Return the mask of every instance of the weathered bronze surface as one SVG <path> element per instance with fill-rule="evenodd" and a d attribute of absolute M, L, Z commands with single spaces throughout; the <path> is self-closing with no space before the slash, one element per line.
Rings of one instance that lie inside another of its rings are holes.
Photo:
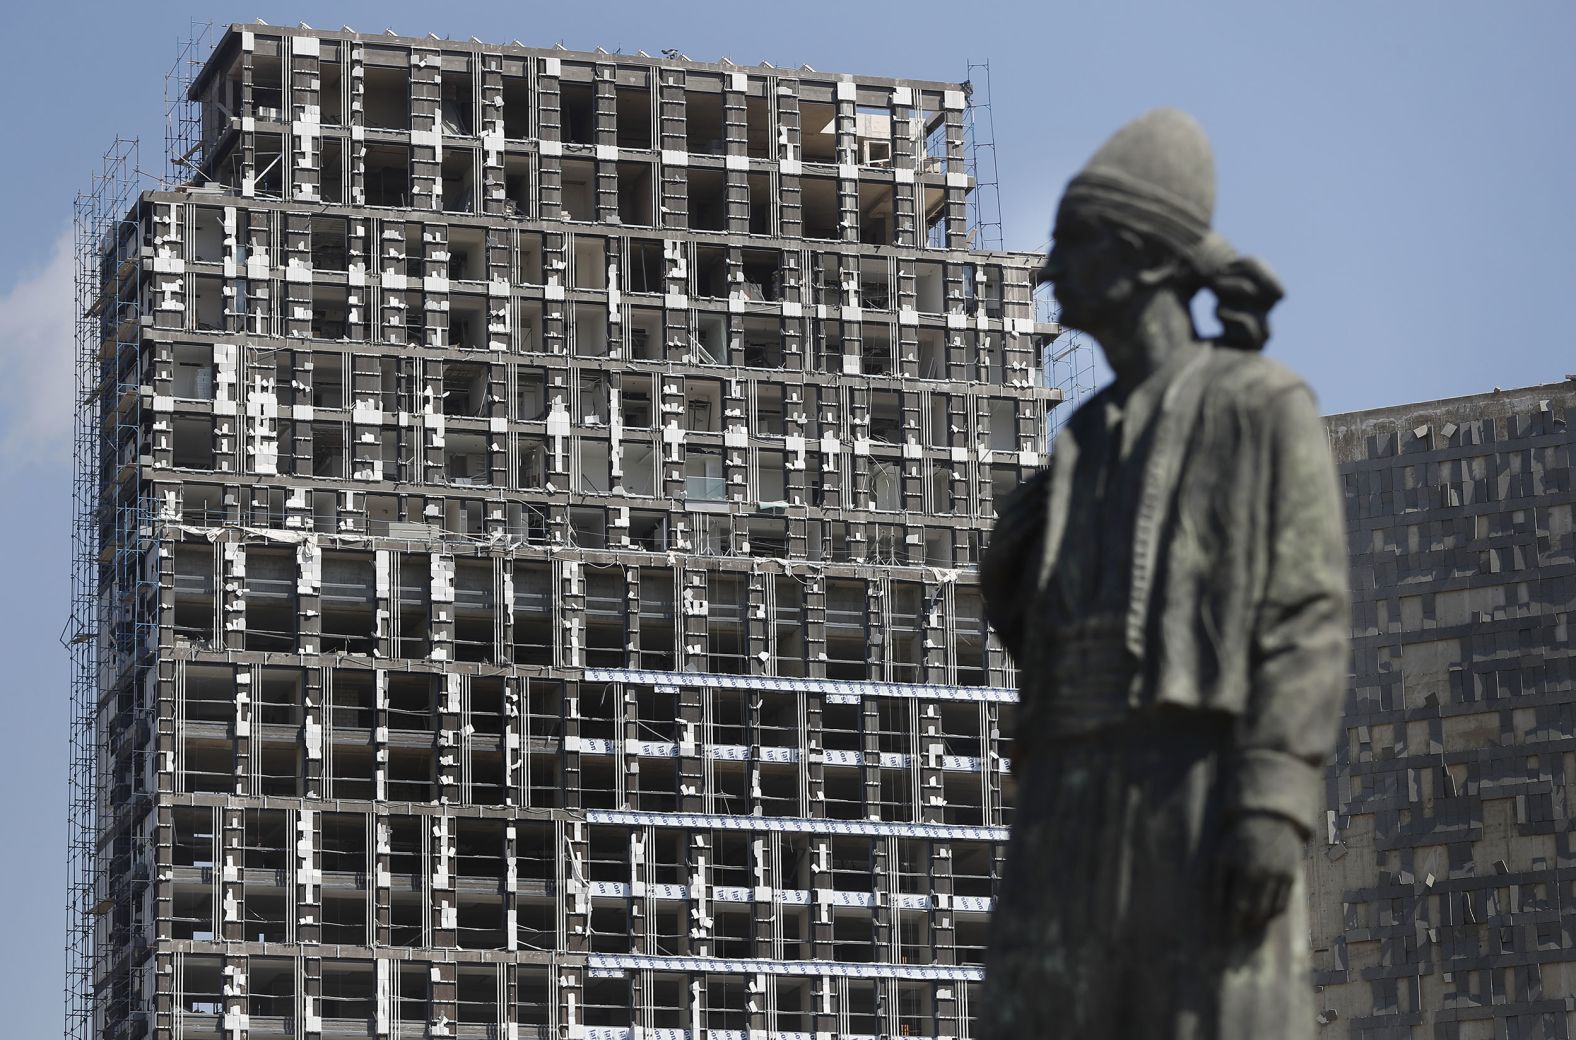
<path fill-rule="evenodd" d="M 1317 812 L 1320 765 L 1331 750 L 1347 672 L 1347 558 L 1336 476 L 1311 392 L 1300 378 L 1260 353 L 1281 287 L 1262 262 L 1239 256 L 1210 228 L 1214 199 L 1213 157 L 1201 128 L 1182 112 L 1157 109 L 1121 129 L 1070 182 L 1058 210 L 1045 276 L 1053 282 L 1063 324 L 1097 339 L 1116 380 L 1083 404 L 1058 435 L 1049 467 L 1005 503 L 981 572 L 990 619 L 1021 668 L 1021 698 L 1013 755 L 1018 804 L 986 962 L 982 1035 L 989 1038 L 1282 1038 L 1310 1036 L 1314 1028 L 1301 860 Z M 1205 287 L 1215 295 L 1222 333 L 1207 341 L 1196 332 L 1188 305 Z"/>

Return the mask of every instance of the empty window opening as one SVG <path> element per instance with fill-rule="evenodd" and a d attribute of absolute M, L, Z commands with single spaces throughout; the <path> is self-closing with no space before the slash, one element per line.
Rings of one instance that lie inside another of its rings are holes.
<path fill-rule="evenodd" d="M 697 245 L 695 265 L 695 294 L 700 297 L 723 298 L 729 296 L 728 261 L 728 248 L 721 246 Z"/>
<path fill-rule="evenodd" d="M 324 55 L 320 60 L 319 68 L 320 90 L 320 118 L 324 124 L 334 126 L 344 125 L 344 110 L 343 97 L 344 89 L 343 66 L 337 58 L 338 51 L 333 52 L 337 57 L 330 58 L 326 49 Z"/>
<path fill-rule="evenodd" d="M 685 461 L 685 494 L 688 499 L 711 501 L 725 501 L 726 489 L 721 448 L 687 447 Z"/>
<path fill-rule="evenodd" d="M 621 380 L 619 392 L 620 416 L 622 425 L 627 428 L 645 429 L 652 427 L 653 411 L 652 390 L 653 384 L 650 377 L 641 375 L 624 375 Z"/>
<path fill-rule="evenodd" d="M 364 71 L 364 92 L 363 99 L 365 124 L 369 127 L 381 129 L 406 130 L 410 129 L 410 90 L 408 60 L 404 52 L 391 56 L 399 65 L 371 64 L 375 57 L 369 52 L 367 65 Z"/>
<path fill-rule="evenodd" d="M 611 491 L 610 458 L 610 446 L 608 441 L 600 440 L 582 439 L 578 445 L 580 466 L 575 489 L 580 494 L 608 495 Z"/>
<path fill-rule="evenodd" d="M 454 226 L 449 229 L 447 247 L 449 258 L 447 262 L 447 276 L 452 280 L 483 281 L 487 276 L 485 232 L 478 228 Z"/>
<path fill-rule="evenodd" d="M 480 560 L 457 561 L 455 579 L 455 651 L 457 660 L 488 662 L 496 660 L 496 605 L 493 570 L 490 561 Z"/>
<path fill-rule="evenodd" d="M 621 486 L 626 494 L 644 497 L 655 497 L 657 493 L 657 475 L 660 462 L 660 454 L 654 444 L 626 441 L 623 446 Z"/>
<path fill-rule="evenodd" d="M 917 334 L 918 364 L 918 376 L 922 379 L 938 380 L 946 378 L 945 351 L 945 340 L 941 329 L 921 328 Z"/>
<path fill-rule="evenodd" d="M 553 655 L 552 580 L 549 564 L 523 561 L 514 565 L 514 650 L 515 662 L 521 664 L 551 664 Z"/>
<path fill-rule="evenodd" d="M 685 429 L 694 432 L 722 432 L 722 384 L 714 380 L 693 379 L 686 381 L 684 389 L 686 398 Z"/>
<path fill-rule="evenodd" d="M 531 137 L 532 100 L 527 76 L 506 74 L 503 78 L 502 90 L 503 108 L 503 125 L 505 137 L 512 139 L 523 139 Z"/>
<path fill-rule="evenodd" d="M 750 94 L 746 99 L 747 153 L 751 159 L 777 159 L 777 152 L 770 99 L 765 92 L 765 83 L 759 80 L 750 80 Z"/>
<path fill-rule="evenodd" d="M 620 81 L 634 76 L 639 81 L 635 83 L 618 82 L 615 87 L 616 144 L 620 148 L 649 150 L 653 147 L 652 93 L 649 84 L 649 73 L 621 69 Z"/>
<path fill-rule="evenodd" d="M 656 224 L 653 185 L 654 180 L 652 163 L 641 161 L 622 161 L 617 164 L 619 220 L 625 225 L 638 226 L 650 226 Z"/>
<path fill-rule="evenodd" d="M 926 234 L 926 244 L 928 248 L 941 249 L 948 248 L 948 210 L 946 189 L 925 183 L 920 190 L 924 207 Z"/>
<path fill-rule="evenodd" d="M 713 231 L 726 231 L 727 206 L 726 175 L 720 170 L 691 167 L 688 172 L 688 225 L 692 230 Z"/>
<path fill-rule="evenodd" d="M 607 548 L 607 518 L 605 510 L 593 508 L 576 508 L 570 510 L 570 530 L 571 544 L 582 548 L 603 549 Z"/>
<path fill-rule="evenodd" d="M 606 305 L 594 303 L 578 303 L 574 306 L 573 317 L 574 354 L 580 357 L 606 357 L 609 353 L 608 320 L 608 309 Z"/>
<path fill-rule="evenodd" d="M 321 200 L 328 203 L 343 204 L 346 199 L 345 187 L 346 183 L 345 150 L 341 140 L 334 138 L 323 138 L 322 143 L 319 176 L 319 188 Z"/>
<path fill-rule="evenodd" d="M 561 219 L 572 221 L 592 221 L 596 219 L 595 161 L 588 159 L 574 159 L 566 158 L 562 161 L 561 184 Z"/>
<path fill-rule="evenodd" d="M 742 292 L 747 300 L 758 301 L 776 301 L 782 299 L 783 282 L 782 255 L 778 250 L 746 249 L 741 251 L 741 265 L 743 280 Z"/>
<path fill-rule="evenodd" d="M 775 225 L 773 204 L 775 196 L 771 186 L 771 174 L 764 172 L 751 172 L 747 177 L 749 216 L 748 232 L 753 235 L 770 235 L 774 233 Z"/>
<path fill-rule="evenodd" d="M 571 287 L 602 291 L 607 288 L 608 263 L 606 249 L 606 239 L 591 235 L 574 235 L 572 255 L 573 264 L 570 274 Z"/>
<path fill-rule="evenodd" d="M 664 291 L 666 262 L 663 242 L 659 240 L 631 239 L 626 252 L 626 289 L 633 293 L 659 293 Z"/>
<path fill-rule="evenodd" d="M 257 132 L 255 136 L 254 192 L 259 197 L 282 198 L 285 182 L 285 158 L 283 152 L 283 138 L 281 134 Z"/>
<path fill-rule="evenodd" d="M 686 77 L 685 112 L 686 147 L 690 153 L 712 155 L 724 154 L 725 138 L 722 87 L 721 77 L 691 74 Z"/>
<path fill-rule="evenodd" d="M 321 613 L 322 653 L 372 654 L 375 650 L 377 633 L 375 577 L 374 559 L 367 555 L 324 552 L 322 560 Z"/>
<path fill-rule="evenodd" d="M 220 332 L 225 330 L 227 309 L 222 280 L 218 278 L 197 277 L 194 281 L 195 306 L 193 316 L 194 327 L 200 331 Z M 170 312 L 160 310 L 158 319 L 161 326 L 173 325 L 178 327 L 180 322 L 179 315 L 173 315 L 174 321 L 170 321 Z"/>
<path fill-rule="evenodd" d="M 398 610 L 397 615 L 396 656 L 409 658 L 424 657 L 428 651 L 430 632 L 430 597 L 431 569 L 430 559 L 424 555 L 406 554 L 400 556 L 397 579 Z"/>
<path fill-rule="evenodd" d="M 322 284 L 314 284 L 311 289 L 311 336 L 318 339 L 343 340 L 349 336 L 349 299 L 347 287 Z"/>
<path fill-rule="evenodd" d="M 529 216 L 533 210 L 534 187 L 533 166 L 529 156 L 505 156 L 504 161 L 503 185 L 504 189 L 503 208 L 505 214 L 515 216 Z"/>
<path fill-rule="evenodd" d="M 364 1029 L 373 1017 L 376 1000 L 376 982 L 372 962 L 324 961 L 322 967 L 321 994 L 322 1015 L 323 1019 L 356 1024 L 355 1029 Z"/>
<path fill-rule="evenodd" d="M 866 324 L 861 327 L 861 352 L 860 371 L 866 375 L 893 375 L 896 369 L 895 362 L 894 343 L 890 326 Z"/>
<path fill-rule="evenodd" d="M 560 82 L 560 122 L 562 138 L 565 142 L 588 145 L 595 144 L 594 87 L 590 82 Z"/>
<path fill-rule="evenodd" d="M 468 59 L 464 70 L 443 70 L 441 80 L 440 116 L 443 129 L 446 135 L 470 136 L 475 133 L 475 97 Z"/>
<path fill-rule="evenodd" d="M 489 967 L 463 967 L 458 970 L 456 991 L 458 1024 L 463 1028 L 469 1026 L 499 1028 L 499 981 L 496 968 Z M 461 943 L 463 948 L 502 948 L 505 944 L 501 942 L 488 946 L 479 947 Z M 464 918 L 466 908 L 462 903 L 460 914 Z"/>
<path fill-rule="evenodd" d="M 545 372 L 538 368 L 518 368 L 516 374 L 516 417 L 523 421 L 537 421 L 544 420 L 548 413 L 548 404 Z"/>
<path fill-rule="evenodd" d="M 348 266 L 349 221 L 345 218 L 314 214 L 311 219 L 311 262 L 314 270 L 345 271 Z"/>
<path fill-rule="evenodd" d="M 836 179 L 822 176 L 803 176 L 801 180 L 801 216 L 803 237 L 810 239 L 837 240 L 841 238 L 839 209 L 838 186 Z"/>
<path fill-rule="evenodd" d="M 180 1008 L 183 1012 L 194 1015 L 220 1015 L 224 1007 L 225 977 L 222 958 L 188 955 L 179 960 L 181 967 Z"/>
<path fill-rule="evenodd" d="M 215 370 L 213 358 L 213 347 L 209 344 L 176 344 L 172 347 L 173 375 L 173 392 L 175 397 L 194 400 L 213 400 Z"/>
<path fill-rule="evenodd" d="M 193 259 L 199 262 L 218 263 L 225 259 L 226 252 L 223 219 L 224 210 L 213 207 L 200 206 L 193 209 Z"/>
<path fill-rule="evenodd" d="M 864 259 L 859 262 L 858 273 L 858 293 L 859 305 L 864 308 L 878 310 L 893 310 L 891 286 L 891 276 L 888 264 L 884 259 Z"/>
<path fill-rule="evenodd" d="M 293 553 L 249 549 L 246 559 L 245 603 L 246 611 L 245 650 L 291 650 L 295 648 L 297 627 L 296 592 L 296 567 Z"/>
<path fill-rule="evenodd" d="M 989 403 L 990 428 L 989 445 L 993 451 L 1011 452 L 1017 450 L 1017 402 L 1010 399 L 992 399 Z M 1013 484 L 1017 483 L 1015 469 L 1012 475 Z"/>
<path fill-rule="evenodd" d="M 861 181 L 859 185 L 860 241 L 866 244 L 892 244 L 895 240 L 894 187 L 890 184 Z"/>
<path fill-rule="evenodd" d="M 857 105 L 855 116 L 856 144 L 859 164 L 890 167 L 892 155 L 892 121 L 890 108 L 871 105 Z"/>
<path fill-rule="evenodd" d="M 801 138 L 801 157 L 804 162 L 833 164 L 837 162 L 836 109 L 834 104 L 828 103 L 801 101 L 800 108 Z"/>
<path fill-rule="evenodd" d="M 446 435 L 443 449 L 444 469 L 447 480 L 450 484 L 464 486 L 484 486 L 491 482 L 489 441 L 487 436 L 482 434 L 462 434 L 452 432 Z"/>
<path fill-rule="evenodd" d="M 668 548 L 668 514 L 662 513 L 631 512 L 628 538 L 633 547 L 653 552 L 665 552 Z"/>
<path fill-rule="evenodd" d="M 699 312 L 696 317 L 696 335 L 691 339 L 692 355 L 689 359 L 690 363 L 702 365 L 718 365 L 727 363 L 729 352 L 727 318 L 720 314 Z"/>
<path fill-rule="evenodd" d="M 405 207 L 409 205 L 411 181 L 410 166 L 410 150 L 408 146 L 381 144 L 368 144 L 366 148 L 364 163 L 365 202 L 368 206 L 387 207 Z"/>
<path fill-rule="evenodd" d="M 544 439 L 539 437 L 522 437 L 519 442 L 519 459 L 517 477 L 517 484 L 520 489 L 531 490 L 545 488 L 548 480 L 548 448 Z"/>

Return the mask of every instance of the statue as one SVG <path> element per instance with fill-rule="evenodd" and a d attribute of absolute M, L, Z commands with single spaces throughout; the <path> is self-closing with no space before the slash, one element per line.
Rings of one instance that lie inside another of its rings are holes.
<path fill-rule="evenodd" d="M 1259 1040 L 1311 1036 L 1314 1028 L 1302 858 L 1318 812 L 1321 766 L 1332 748 L 1348 667 L 1347 559 L 1341 501 L 1324 431 L 1306 383 L 1260 353 L 1281 288 L 1263 263 L 1237 255 L 1210 227 L 1214 198 L 1213 156 L 1200 126 L 1178 110 L 1156 110 L 1122 128 L 1069 183 L 1060 204 L 1043 277 L 1053 282 L 1063 324 L 1097 339 L 1116 379 L 1081 405 L 1059 434 L 1049 466 L 1007 500 L 980 569 L 989 620 L 1020 667 L 1021 696 L 1012 761 L 1018 801 L 985 964 L 983 1037 L 1065 1037 L 1086 1040 Z M 1201 287 L 1213 291 L 1223 332 L 1211 342 L 1199 338 L 1189 304 Z"/>

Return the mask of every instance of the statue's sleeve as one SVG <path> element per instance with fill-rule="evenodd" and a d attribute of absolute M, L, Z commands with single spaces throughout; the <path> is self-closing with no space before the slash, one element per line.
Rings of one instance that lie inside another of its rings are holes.
<path fill-rule="evenodd" d="M 1349 670 L 1349 616 L 1348 561 L 1341 496 L 1326 437 L 1311 392 L 1301 385 L 1280 394 L 1270 405 L 1267 450 L 1262 457 L 1268 470 L 1266 572 L 1250 650 L 1250 684 L 1246 709 L 1239 721 L 1231 792 L 1232 810 L 1270 812 L 1289 818 L 1310 835 L 1316 828 L 1323 763 L 1332 750 Z"/>
<path fill-rule="evenodd" d="M 1046 516 L 1049 469 L 1041 471 L 1019 485 L 1000 508 L 980 566 L 980 581 L 987 619 L 1015 661 L 1022 662 L 1021 650 L 1024 639 L 1024 621 L 1040 570 Z"/>

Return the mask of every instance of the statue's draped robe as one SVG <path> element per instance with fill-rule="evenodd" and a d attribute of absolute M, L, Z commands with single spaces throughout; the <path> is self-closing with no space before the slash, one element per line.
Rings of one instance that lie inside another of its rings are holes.
<path fill-rule="evenodd" d="M 1124 395 L 1114 385 L 1089 400 L 1061 432 L 1048 471 L 1026 484 L 1004 508 L 981 571 L 988 611 L 1023 676 L 1013 764 L 1018 806 L 993 925 L 981 1011 L 985 1037 L 1172 1038 L 1274 1038 L 1310 1035 L 1313 1028 L 1304 890 L 1299 880 L 1286 910 L 1261 933 L 1233 941 L 1226 937 L 1212 887 L 1221 828 L 1237 813 L 1252 811 L 1283 815 L 1308 834 L 1315 826 L 1320 765 L 1331 746 L 1347 670 L 1346 558 L 1340 500 L 1323 430 L 1307 387 L 1284 368 L 1258 355 L 1207 346 L 1180 348 L 1161 369 Z"/>

